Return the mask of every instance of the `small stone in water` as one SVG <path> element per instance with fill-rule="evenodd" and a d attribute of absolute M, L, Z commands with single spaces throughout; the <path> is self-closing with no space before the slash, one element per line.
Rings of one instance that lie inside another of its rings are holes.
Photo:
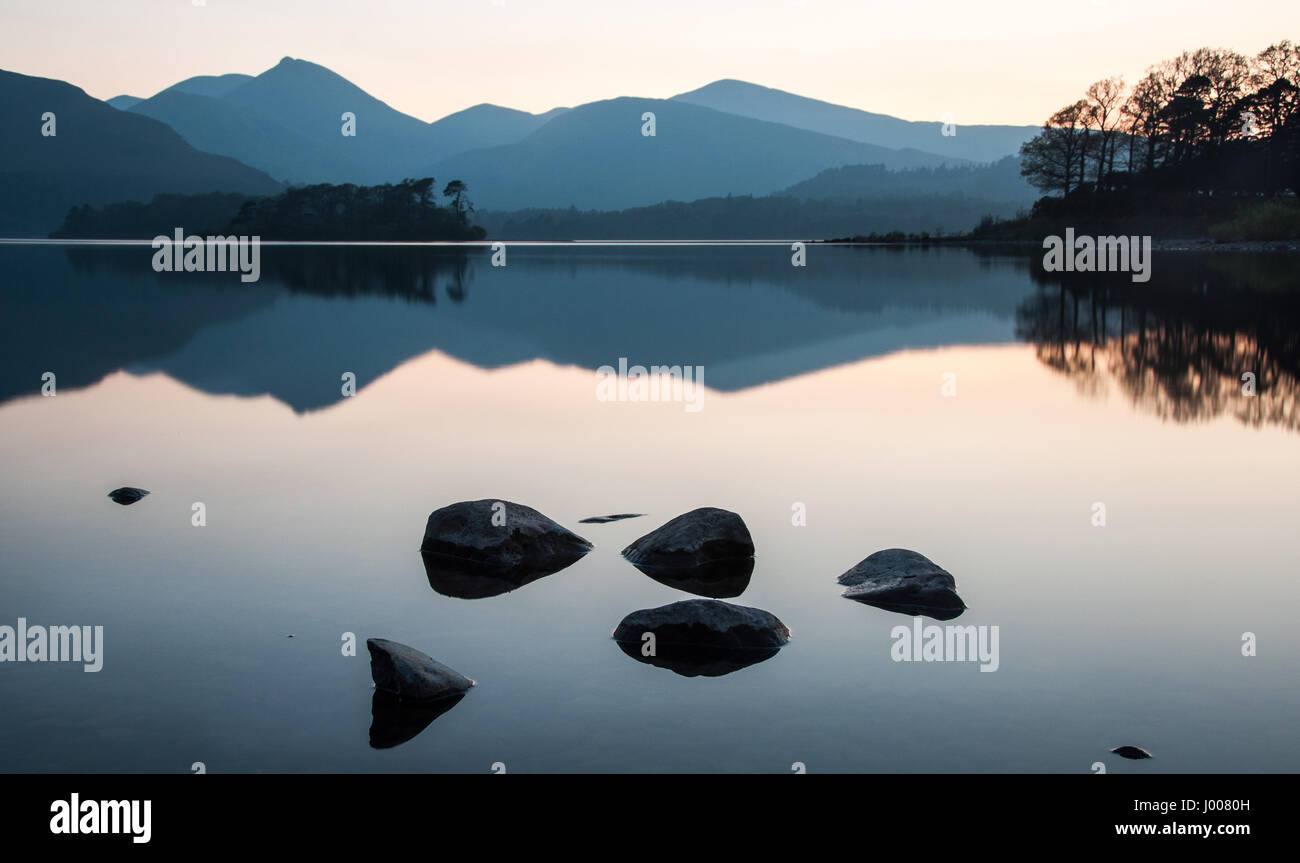
<path fill-rule="evenodd" d="M 1145 759 L 1153 757 L 1150 753 L 1138 747 L 1125 745 L 1112 749 L 1111 752 L 1127 759 Z"/>
<path fill-rule="evenodd" d="M 116 503 L 126 506 L 137 502 L 150 493 L 148 490 L 132 487 L 122 487 L 109 492 L 107 496 Z"/>

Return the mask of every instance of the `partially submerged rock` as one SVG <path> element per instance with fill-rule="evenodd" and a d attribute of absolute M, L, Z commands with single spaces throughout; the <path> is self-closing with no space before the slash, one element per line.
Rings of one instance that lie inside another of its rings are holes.
<path fill-rule="evenodd" d="M 919 553 L 905 549 L 893 548 L 874 553 L 837 578 L 838 582 L 846 587 L 844 597 L 887 610 L 913 615 L 923 615 L 942 620 L 953 619 L 967 608 L 955 590 L 955 580 L 952 575 Z"/>
<path fill-rule="evenodd" d="M 747 527 L 738 514 L 718 508 L 704 507 L 680 515 L 640 538 L 623 550 L 623 556 L 645 574 L 662 583 L 706 597 L 732 597 L 740 595 L 748 585 L 754 564 L 754 546 Z"/>
<path fill-rule="evenodd" d="M 591 550 L 592 544 L 530 507 L 508 501 L 485 499 L 456 503 L 432 512 L 428 519 L 421 550 L 430 585 L 439 593 L 460 598 L 478 598 L 500 594 L 567 567 Z"/>
<path fill-rule="evenodd" d="M 749 558 L 754 555 L 754 546 L 749 531 L 740 516 L 727 510 L 711 507 L 704 507 L 679 515 L 655 530 L 641 537 L 623 550 L 622 555 L 633 564 L 655 567 L 693 567 L 725 560 Z"/>
<path fill-rule="evenodd" d="M 457 705 L 465 693 L 456 693 L 432 702 L 407 703 L 391 693 L 376 689 L 372 698 L 372 723 L 369 730 L 369 743 L 372 748 L 383 749 L 395 747 L 417 736 L 431 723 Z"/>
<path fill-rule="evenodd" d="M 626 654 L 640 661 L 670 669 L 685 676 L 719 676 L 770 658 L 790 639 L 790 631 L 777 617 L 763 610 L 707 599 L 692 599 L 631 613 L 620 622 L 612 636 Z"/>
<path fill-rule="evenodd" d="M 116 503 L 124 506 L 134 504 L 151 493 L 147 490 L 133 487 L 121 487 L 109 492 L 107 496 Z"/>
<path fill-rule="evenodd" d="M 1124 758 L 1133 760 L 1146 759 L 1153 757 L 1150 753 L 1141 748 L 1133 746 L 1126 745 L 1112 749 L 1111 752 Z"/>
<path fill-rule="evenodd" d="M 602 524 L 632 518 L 641 517 L 645 514 L 637 513 L 622 513 L 603 516 L 595 516 L 581 519 L 579 523 Z"/>
<path fill-rule="evenodd" d="M 366 641 L 371 660 L 371 674 L 377 690 L 389 693 L 405 703 L 427 703 L 462 694 L 475 685 L 474 681 L 412 647 L 382 638 L 371 638 Z"/>

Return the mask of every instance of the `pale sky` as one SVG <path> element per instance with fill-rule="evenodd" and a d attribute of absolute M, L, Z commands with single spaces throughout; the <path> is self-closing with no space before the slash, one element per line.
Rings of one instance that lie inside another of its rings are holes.
<path fill-rule="evenodd" d="M 854 0 L 350 0 L 0 0 L 0 69 L 65 80 L 102 99 L 125 93 L 143 98 L 193 74 L 261 73 L 287 55 L 325 65 L 396 109 L 428 121 L 483 101 L 534 112 L 624 95 L 665 98 L 721 78 L 737 78 L 836 103 L 915 120 L 935 120 L 949 113 L 960 123 L 1039 124 L 1054 110 L 1080 97 L 1089 82 L 1118 73 L 1132 81 L 1154 62 L 1207 44 L 1252 54 L 1280 39 L 1300 40 L 1300 7 L 1292 0 L 1237 0 L 1230 5 L 1194 0 Z"/>

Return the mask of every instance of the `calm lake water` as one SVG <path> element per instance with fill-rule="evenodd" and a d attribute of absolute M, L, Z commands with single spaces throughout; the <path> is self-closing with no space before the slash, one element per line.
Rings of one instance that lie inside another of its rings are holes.
<path fill-rule="evenodd" d="M 492 268 L 488 249 L 263 247 L 261 283 L 244 285 L 232 274 L 152 273 L 148 246 L 91 248 L 0 246 L 0 450 L 0 624 L 103 625 L 103 671 L 47 662 L 0 664 L 0 771 L 176 771 L 397 771 L 677 771 L 808 772 L 1025 771 L 1088 773 L 1098 760 L 1111 772 L 1298 771 L 1300 548 L 1299 280 L 1294 258 L 1156 252 L 1153 281 L 1042 275 L 1030 253 L 809 247 L 807 268 L 791 267 L 789 247 L 509 247 L 508 267 Z M 757 550 L 752 580 L 735 602 L 773 612 L 793 630 L 793 640 L 770 659 L 719 677 L 686 677 L 627 656 L 609 635 L 627 613 L 691 597 L 637 572 L 618 552 L 671 517 L 703 505 L 733 509 L 748 522 Z M 432 590 L 417 552 L 429 512 L 454 501 L 508 499 L 534 507 L 594 542 L 596 550 L 569 568 L 501 596 L 465 601 Z M 986 674 L 973 662 L 894 662 L 891 630 L 916 618 L 843 599 L 834 578 L 877 549 L 914 548 L 951 572 L 969 609 L 952 624 L 999 627 L 999 669 Z M 478 681 L 465 698 L 402 745 L 374 749 L 367 636 L 406 642 Z M 598 401 L 595 368 L 628 363 L 703 366 L 702 404 Z M 122 508 L 104 496 L 119 485 L 150 489 L 143 502 Z M 1151 761 L 1123 761 L 1108 751 L 1123 744 L 1149 749 Z M 581 518 L 628 511 L 645 517 L 583 525 Z M 342 656 L 343 633 L 357 635 L 359 656 Z M 43 373 L 56 373 L 57 396 L 41 396 Z M 205 504 L 207 526 L 191 525 L 193 503 Z M 356 396 L 341 396 L 344 373 L 356 374 Z M 1258 655 L 1243 657 L 1243 633 L 1254 633 Z"/>

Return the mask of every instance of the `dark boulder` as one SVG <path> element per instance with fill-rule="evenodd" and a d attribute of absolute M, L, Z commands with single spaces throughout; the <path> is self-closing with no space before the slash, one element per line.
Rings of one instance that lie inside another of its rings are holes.
<path fill-rule="evenodd" d="M 967 608 L 955 590 L 955 580 L 952 575 L 919 553 L 905 549 L 893 548 L 874 553 L 837 578 L 838 582 L 845 586 L 844 597 L 887 610 L 913 615 L 923 615 L 942 620 L 953 619 Z"/>
<path fill-rule="evenodd" d="M 624 652 L 640 661 L 668 668 L 685 676 L 718 676 L 771 658 L 790 638 L 790 631 L 777 617 L 763 610 L 706 599 L 692 599 L 631 613 L 620 622 L 612 635 Z"/>
<path fill-rule="evenodd" d="M 479 598 L 501 594 L 569 566 L 591 550 L 592 544 L 530 507 L 508 501 L 485 499 L 453 504 L 433 512 L 427 522 L 421 552 L 430 585 L 439 593 L 460 598 Z"/>
<path fill-rule="evenodd" d="M 730 511 L 712 507 L 704 507 L 679 515 L 653 531 L 641 537 L 623 550 L 622 555 L 633 564 L 655 567 L 693 567 L 725 560 L 749 558 L 754 555 L 754 547 L 749 531 L 740 516 Z"/>
<path fill-rule="evenodd" d="M 645 574 L 664 584 L 699 595 L 713 598 L 738 596 L 747 588 L 754 566 L 754 547 L 749 531 L 739 514 L 707 506 L 680 515 L 640 538 L 623 550 L 623 556 Z"/>
<path fill-rule="evenodd" d="M 412 647 L 381 638 L 371 638 L 366 641 L 371 660 L 371 674 L 377 690 L 387 692 L 408 703 L 427 703 L 462 694 L 475 685 L 474 681 Z"/>

